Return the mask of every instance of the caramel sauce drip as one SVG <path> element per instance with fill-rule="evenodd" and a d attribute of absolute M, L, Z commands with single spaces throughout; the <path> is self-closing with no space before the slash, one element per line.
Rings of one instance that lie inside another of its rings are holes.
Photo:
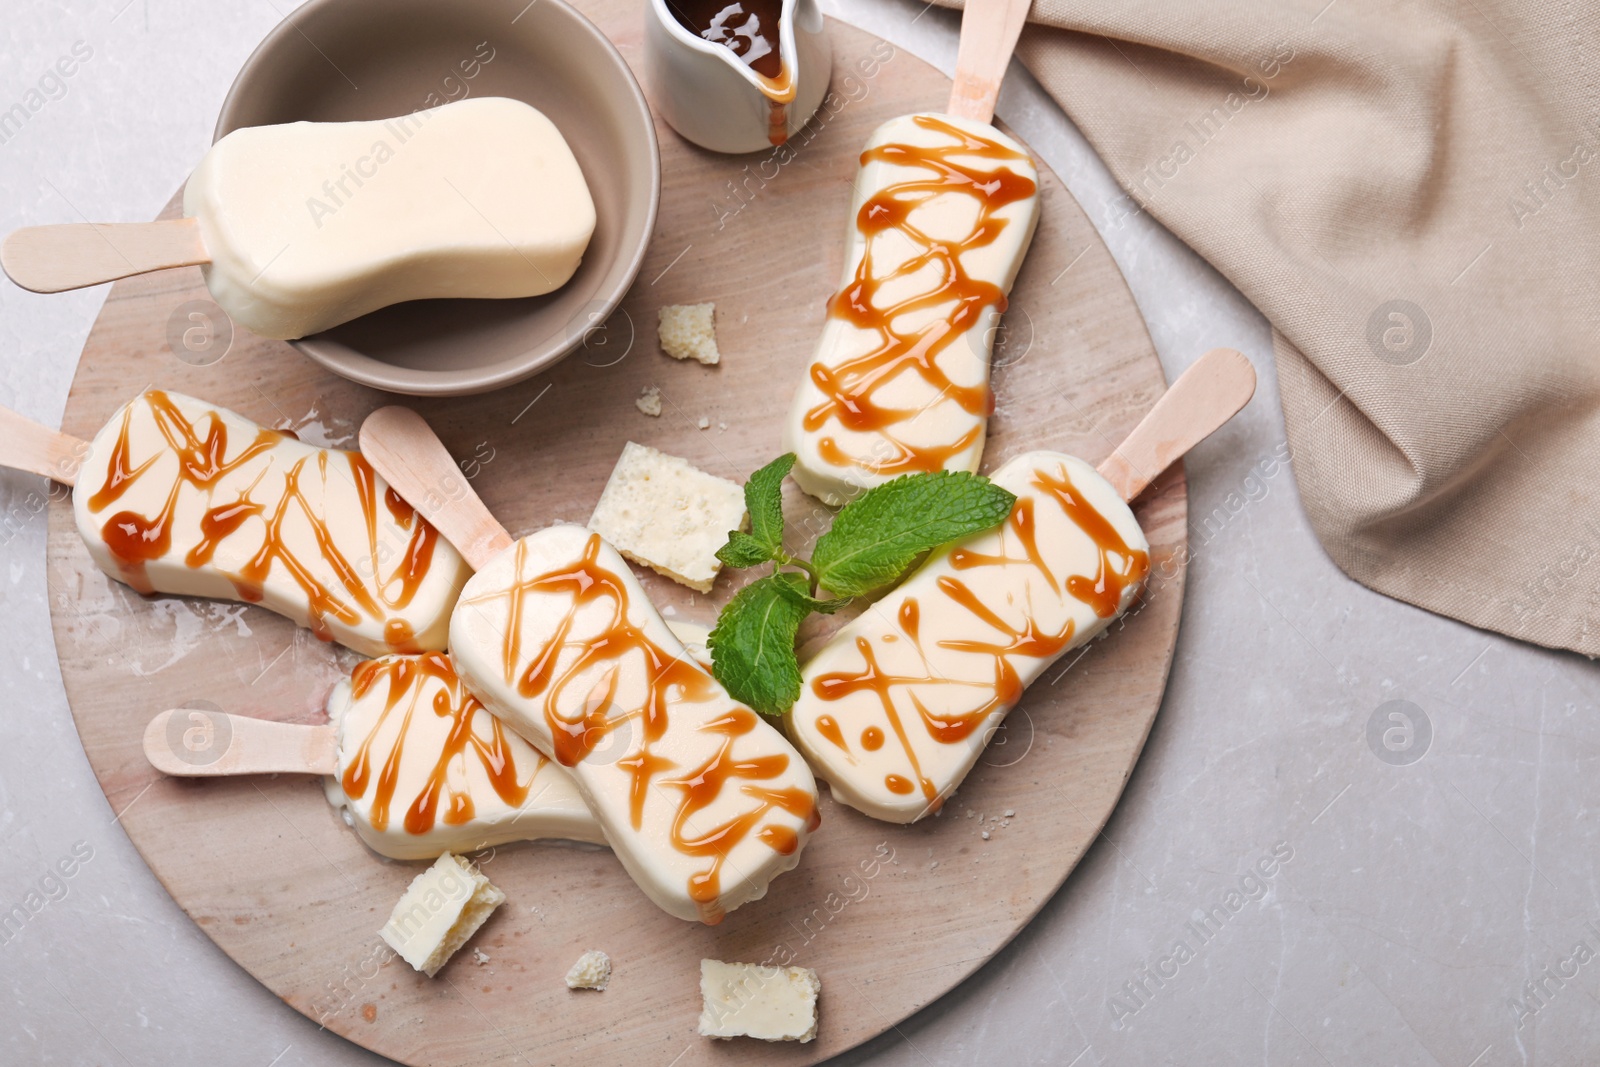
<path fill-rule="evenodd" d="M 871 643 L 865 637 L 856 637 L 855 645 L 866 663 L 859 673 L 836 672 L 819 675 L 813 682 L 813 691 L 824 701 L 836 701 L 857 692 L 870 691 L 876 696 L 888 719 L 892 730 L 909 760 L 913 773 L 922 787 L 923 795 L 931 802 L 938 800 L 938 791 L 933 782 L 922 772 L 919 761 L 907 735 L 905 724 L 892 698 L 892 688 L 925 679 L 886 675 L 881 670 Z M 898 775 L 890 775 L 886 782 L 891 791 L 904 794 L 912 791 L 912 783 Z"/>
<path fill-rule="evenodd" d="M 148 518 L 131 511 L 120 511 L 111 516 L 102 526 L 102 536 L 119 567 L 123 579 L 142 595 L 152 595 L 155 591 L 148 578 L 146 563 L 163 556 L 171 549 L 172 519 L 178 495 L 178 488 L 175 484 L 161 510 L 154 518 Z"/>
<path fill-rule="evenodd" d="M 440 819 L 441 799 L 445 805 L 441 821 L 450 826 L 463 825 L 476 815 L 471 793 L 451 789 L 448 782 L 449 765 L 471 750 L 500 799 L 513 808 L 526 803 L 532 782 L 545 761 L 539 756 L 526 782 L 522 781 L 502 723 L 463 688 L 449 656 L 435 652 L 417 656 L 396 656 L 364 661 L 351 673 L 352 702 L 366 698 L 380 682 L 387 684 L 383 709 L 357 748 L 341 779 L 342 790 L 353 799 L 363 799 L 372 780 L 372 748 L 390 715 L 403 703 L 402 721 L 378 773 L 370 817 L 371 826 L 381 832 L 387 828 L 414 716 L 428 679 L 437 682 L 428 711 L 451 722 L 448 733 L 421 788 L 406 808 L 402 823 L 407 833 L 419 836 L 430 831 Z M 481 713 L 490 725 L 487 739 L 473 729 Z"/>
<path fill-rule="evenodd" d="M 1095 577 L 1072 576 L 1067 579 L 1066 589 L 1071 595 L 1088 605 L 1101 618 L 1110 618 L 1119 610 L 1125 589 L 1143 581 L 1149 570 L 1148 552 L 1130 549 L 1107 518 L 1093 508 L 1070 481 L 1063 468 L 1057 475 L 1037 474 L 1034 481 L 1036 487 L 1051 494 L 1071 520 L 1094 541 L 1098 552 L 1098 567 Z M 1111 554 L 1121 559 L 1120 567 L 1111 560 Z"/>
<path fill-rule="evenodd" d="M 879 389 L 905 373 L 916 373 L 936 392 L 940 402 L 950 399 L 971 415 L 988 416 L 994 407 L 988 384 L 958 386 L 937 361 L 942 353 L 977 324 L 987 307 L 1003 314 L 1007 302 L 1000 286 L 972 277 L 963 266 L 963 254 L 993 244 L 1010 222 L 995 213 L 1035 194 L 1037 183 L 1005 166 L 982 170 L 967 161 L 974 158 L 1002 163 L 1027 159 L 1025 155 L 933 116 L 918 115 L 915 124 L 950 137 L 950 144 L 932 147 L 890 143 L 867 149 L 860 158 L 863 166 L 875 161 L 916 169 L 920 175 L 894 182 L 864 201 L 855 222 L 866 246 L 852 279 L 828 301 L 828 314 L 878 337 L 875 348 L 834 368 L 812 362 L 808 375 L 825 399 L 804 414 L 803 427 L 817 433 L 831 420 L 852 431 L 876 433 L 883 443 L 884 454 L 861 458 L 847 454 L 831 436 L 819 439 L 817 448 L 825 461 L 836 466 L 853 466 L 883 475 L 939 470 L 978 440 L 982 425 L 974 426 L 956 441 L 933 444 L 910 444 L 895 432 L 921 415 L 923 406 L 903 410 L 884 406 L 874 398 Z M 910 223 L 911 215 L 925 200 L 951 194 L 969 197 L 978 204 L 978 218 L 966 239 L 954 243 L 933 238 Z M 876 239 L 892 232 L 921 250 L 880 276 L 873 270 Z M 879 298 L 884 286 L 928 270 L 938 282 L 924 291 L 889 302 Z M 949 305 L 942 317 L 914 329 L 896 327 L 897 318 Z"/>
<path fill-rule="evenodd" d="M 510 599 L 501 653 L 506 678 L 523 698 L 539 703 L 552 739 L 551 753 L 563 766 L 574 767 L 616 732 L 634 723 L 640 735 L 637 749 L 615 764 L 630 774 L 630 817 L 634 830 L 642 829 L 646 799 L 669 789 L 680 794 L 669 840 L 678 852 L 708 862 L 689 879 L 688 890 L 705 923 L 718 923 L 724 914 L 719 906 L 721 868 L 728 854 L 752 833 L 779 854 L 790 854 L 799 846 L 799 835 L 787 827 L 761 824 L 768 812 L 776 808 L 803 819 L 813 830 L 819 817 L 813 796 L 802 789 L 763 786 L 789 769 L 788 753 L 737 759 L 732 754 L 734 740 L 758 728 L 757 714 L 737 704 L 699 731 L 722 736 L 715 753 L 699 766 L 685 770 L 653 749 L 666 733 L 672 704 L 711 700 L 721 691 L 711 675 L 692 657 L 671 655 L 629 619 L 630 598 L 624 578 L 600 563 L 601 537 L 591 534 L 578 561 L 526 579 L 521 578 L 527 550 L 526 541 L 516 543 L 514 563 L 515 584 L 502 595 Z M 551 637 L 524 661 L 522 638 L 526 598 L 541 593 L 571 598 Z M 750 800 L 745 810 L 720 825 L 692 833 L 687 826 L 731 788 Z M 636 658 L 642 664 L 646 693 L 636 707 L 622 708 L 615 701 L 625 660 Z M 597 606 L 608 609 L 598 631 L 577 639 L 572 632 L 579 613 Z M 601 680 L 590 684 L 574 716 L 561 713 L 565 694 L 598 672 Z"/>
<path fill-rule="evenodd" d="M 1037 542 L 1037 523 L 1034 498 L 1019 497 L 1008 520 L 1008 527 L 1024 550 L 1025 561 L 1039 571 L 1053 588 L 1057 585 L 1056 579 L 1044 559 Z M 964 570 L 985 566 L 1002 566 L 1016 561 L 1004 555 L 992 556 L 978 553 L 966 548 L 957 548 L 952 550 L 949 557 L 952 568 L 956 570 Z"/>
<path fill-rule="evenodd" d="M 774 788 L 759 784 L 779 777 L 788 769 L 789 755 L 782 753 L 736 760 L 731 752 L 734 739 L 755 729 L 758 717 L 749 709 L 735 706 L 722 718 L 703 727 L 704 731 L 722 734 L 716 755 L 691 773 L 661 782 L 665 786 L 681 791 L 683 797 L 673 821 L 671 841 L 680 852 L 708 861 L 708 866 L 690 877 L 688 894 L 703 909 L 715 910 L 720 891 L 720 872 L 728 854 L 761 823 L 770 809 L 778 808 L 809 823 L 816 811 L 812 794 L 798 787 Z M 697 815 L 710 807 L 730 784 L 756 803 L 723 824 L 696 835 L 687 826 Z M 758 832 L 758 839 L 781 855 L 792 855 L 799 845 L 799 836 L 790 826 L 766 825 Z"/>
<path fill-rule="evenodd" d="M 944 574 L 934 584 L 941 595 L 1000 636 L 995 640 L 939 640 L 936 648 L 986 656 L 992 660 L 992 677 L 985 682 L 950 679 L 930 666 L 920 633 L 921 607 L 916 597 L 907 597 L 897 611 L 898 628 L 915 647 L 923 665 L 920 674 L 890 675 L 881 670 L 871 641 L 858 635 L 855 642 L 864 664 L 859 670 L 821 674 L 811 681 L 812 692 L 822 701 L 837 702 L 857 692 L 872 691 L 924 795 L 937 805 L 936 788 L 924 775 L 893 695 L 896 688 L 904 688 L 926 734 L 941 745 L 964 742 L 996 712 L 1004 712 L 1020 700 L 1025 688 L 1011 657 L 1051 660 L 1063 653 L 1074 640 L 1075 626 L 1070 617 L 1058 633 L 1041 629 L 1030 605 L 1019 628 L 986 605 L 966 580 Z M 1102 619 L 1116 614 L 1126 589 L 1143 581 L 1149 570 L 1148 553 L 1130 548 L 1110 521 L 1095 509 L 1072 484 L 1064 466 L 1054 473 L 1036 472 L 1032 484 L 1059 505 L 1064 515 L 1095 543 L 1098 559 L 1095 577 L 1073 575 L 1059 583 L 1039 549 L 1036 498 L 1020 495 L 1004 527 L 1022 551 L 1022 556 L 980 553 L 967 548 L 952 549 L 949 557 L 953 571 L 978 572 L 1014 565 L 1031 567 L 1044 577 L 1050 589 L 1084 602 Z M 978 706 L 964 712 L 934 713 L 923 702 L 917 689 L 932 686 L 953 686 L 980 690 L 984 697 Z M 831 713 L 817 717 L 818 732 L 848 752 L 838 720 Z M 888 774 L 884 785 L 892 794 L 909 795 L 915 784 L 903 775 Z M 867 726 L 860 737 L 863 750 L 876 751 L 885 740 L 877 726 Z"/>
<path fill-rule="evenodd" d="M 839 748 L 847 749 L 842 732 L 836 720 L 826 714 L 816 719 L 816 727 L 819 733 Z"/>
<path fill-rule="evenodd" d="M 259 603 L 268 577 L 276 567 L 299 586 L 309 605 L 309 626 L 319 637 L 330 640 L 329 617 L 352 627 L 364 617 L 383 621 L 386 644 L 398 651 L 416 651 L 415 635 L 405 621 L 390 617 L 408 606 L 428 574 L 438 542 L 438 533 L 388 488 L 382 498 L 391 522 L 410 535 L 396 565 L 383 574 L 375 472 L 359 453 L 318 450 L 316 474 L 326 483 L 330 478 L 329 463 L 343 457 L 356 488 L 367 534 L 366 557 L 351 558 L 335 543 L 326 518 L 299 487 L 308 457 L 302 457 L 286 473 L 282 495 L 271 504 L 251 499 L 269 466 L 239 492 L 218 498 L 218 483 L 293 435 L 265 428 L 229 459 L 229 434 L 226 422 L 212 413 L 202 428 L 188 419 L 165 392 L 150 389 L 142 397 L 177 464 L 176 476 L 162 508 L 153 518 L 125 510 L 114 513 L 102 524 L 102 536 L 125 582 L 146 596 L 154 593 L 146 565 L 171 551 L 175 510 L 184 487 L 207 494 L 207 508 L 200 520 L 200 539 L 185 555 L 184 564 L 193 569 L 212 563 L 220 546 L 257 518 L 264 526 L 263 538 L 254 555 L 235 571 L 225 572 L 242 600 Z M 124 410 L 102 487 L 87 502 L 92 514 L 106 510 L 149 473 L 163 453 L 157 452 L 136 466 L 132 463 L 131 402 Z M 334 574 L 334 582 L 321 581 L 310 561 L 291 549 L 282 530 L 291 516 L 300 516 L 310 528 L 320 561 Z"/>
<path fill-rule="evenodd" d="M 769 91 L 768 108 L 768 142 L 775 147 L 785 144 L 788 138 L 787 128 L 789 100 L 772 98 Z"/>

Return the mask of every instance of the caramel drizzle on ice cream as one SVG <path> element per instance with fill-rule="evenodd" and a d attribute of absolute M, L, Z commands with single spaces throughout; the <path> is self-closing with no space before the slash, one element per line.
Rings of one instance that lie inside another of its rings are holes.
<path fill-rule="evenodd" d="M 1034 568 L 1064 604 L 1068 597 L 1085 603 L 1102 619 L 1117 613 L 1125 590 L 1142 582 L 1150 569 L 1148 553 L 1130 548 L 1112 524 L 1086 500 L 1061 465 L 1056 471 L 1034 471 L 1031 485 L 1041 496 L 1020 495 L 1004 526 L 997 533 L 1001 551 L 985 555 L 967 547 L 950 550 L 949 566 L 967 577 L 942 576 L 934 583 L 939 593 L 980 624 L 974 632 L 994 631 L 994 639 L 944 639 L 936 643 L 939 649 L 990 657 L 992 677 L 984 681 L 953 679 L 931 666 L 920 633 L 922 609 L 916 597 L 906 597 L 897 614 L 897 627 L 916 650 L 922 665 L 921 674 L 891 675 L 880 669 L 873 641 L 859 635 L 854 642 L 864 664 L 859 670 L 823 673 L 812 680 L 812 691 L 821 701 L 832 703 L 864 690 L 873 693 L 905 757 L 912 777 L 889 773 L 884 784 L 891 792 L 905 796 L 919 786 L 932 812 L 943 802 L 936 784 L 923 773 L 908 731 L 918 726 L 938 744 L 963 743 L 997 712 L 1002 714 L 1020 701 L 1024 688 L 1012 658 L 1053 659 L 1070 646 L 1075 632 L 1070 617 L 1058 632 L 1042 629 L 1033 603 L 1026 604 L 1021 624 L 1012 623 L 983 602 L 972 586 L 983 587 L 983 570 L 1018 565 Z M 1070 575 L 1059 581 L 1038 550 L 1036 504 L 1041 500 L 1054 503 L 1097 547 L 1097 567 L 1095 575 Z M 850 751 L 836 715 L 822 715 L 816 720 L 818 732 L 843 751 Z M 947 702 L 931 696 L 963 689 L 974 690 L 979 702 L 966 711 L 944 710 Z M 862 747 L 871 752 L 883 744 L 882 734 L 870 725 L 862 732 Z M 903 690 L 915 718 L 909 720 L 895 700 L 895 690 Z"/>
<path fill-rule="evenodd" d="M 802 789 L 768 785 L 787 770 L 790 757 L 786 753 L 740 758 L 732 752 L 736 739 L 757 729 L 756 713 L 730 701 L 726 712 L 699 728 L 717 737 L 715 752 L 698 766 L 685 769 L 655 751 L 666 731 L 672 705 L 713 700 L 722 692 L 710 674 L 692 657 L 670 655 L 629 618 L 630 598 L 624 578 L 599 562 L 601 537 L 590 534 L 580 560 L 524 579 L 526 541 L 516 543 L 513 587 L 463 603 L 509 598 L 502 650 L 505 680 L 540 708 L 552 738 L 552 756 L 566 767 L 576 766 L 614 735 L 632 750 L 615 764 L 630 775 L 630 812 L 633 829 L 640 830 L 649 796 L 677 795 L 670 841 L 680 853 L 708 861 L 706 866 L 692 875 L 687 888 L 705 923 L 720 922 L 720 872 L 727 855 L 752 833 L 776 852 L 789 856 L 799 847 L 799 834 L 790 827 L 764 821 L 774 808 L 799 818 L 813 830 L 819 819 L 813 795 Z M 551 637 L 528 655 L 523 648 L 523 620 L 530 596 L 553 595 L 569 601 Z M 731 788 L 747 800 L 744 810 L 721 824 L 702 830 L 698 818 Z M 629 681 L 642 676 L 645 693 L 631 708 L 616 703 L 625 671 Z M 630 735 L 635 728 L 640 735 L 635 746 Z"/>
<path fill-rule="evenodd" d="M 1002 165 L 983 170 L 970 160 L 1025 161 L 1026 155 L 928 114 L 912 118 L 918 126 L 947 135 L 951 143 L 933 147 L 890 142 L 870 148 L 860 156 L 863 167 L 874 160 L 920 172 L 917 176 L 896 181 L 865 200 L 855 220 L 866 246 L 852 278 L 828 303 L 829 314 L 879 337 L 873 350 L 832 367 L 813 361 L 807 373 L 826 399 L 805 412 L 803 428 L 815 434 L 833 420 L 850 431 L 875 433 L 884 444 L 882 454 L 861 456 L 847 453 L 831 435 L 818 441 L 820 456 L 831 465 L 856 467 L 881 475 L 936 471 L 979 439 L 981 421 L 952 442 L 913 444 L 896 432 L 916 419 L 927 406 L 902 409 L 885 406 L 875 398 L 878 391 L 905 374 L 917 374 L 937 393 L 936 404 L 949 400 L 980 420 L 992 412 L 993 396 L 987 384 L 958 385 L 938 362 L 942 353 L 976 324 L 987 307 L 1003 313 L 1007 300 L 999 285 L 972 277 L 962 264 L 965 253 L 993 244 L 1010 222 L 995 215 L 1002 208 L 1035 195 L 1036 182 Z M 956 244 L 931 237 L 912 224 L 913 213 L 926 202 L 945 195 L 970 197 L 980 209 L 968 237 Z M 885 303 L 880 290 L 921 272 L 930 272 L 935 283 L 923 290 Z M 880 275 L 874 269 L 874 251 L 883 240 L 886 253 L 908 241 L 921 250 Z M 900 318 L 950 305 L 942 316 L 911 329 L 901 327 Z"/>
<path fill-rule="evenodd" d="M 158 461 L 170 454 L 176 461 L 176 471 L 162 507 L 153 517 L 122 509 L 105 520 L 101 534 L 125 582 L 146 596 L 155 592 L 146 565 L 172 551 L 175 512 L 184 489 L 206 494 L 206 509 L 200 520 L 200 540 L 185 554 L 184 563 L 193 569 L 212 563 L 220 546 L 229 538 L 248 537 L 254 551 L 242 567 L 227 574 L 243 601 L 260 602 L 269 575 L 277 568 L 299 586 L 309 603 L 310 628 L 321 639 L 332 640 L 326 618 L 354 627 L 364 617 L 383 622 L 386 643 L 398 651 L 415 651 L 414 635 L 406 622 L 392 615 L 408 606 L 428 573 L 438 539 L 436 531 L 391 489 L 384 491 L 385 527 L 406 534 L 405 545 L 393 567 L 384 567 L 376 473 L 359 453 L 318 448 L 310 475 L 325 483 L 333 476 L 351 478 L 365 523 L 365 553 L 353 556 L 335 542 L 326 515 L 309 501 L 301 486 L 310 456 L 302 456 L 286 471 L 281 493 L 274 501 L 255 497 L 264 476 L 276 460 L 270 452 L 291 436 L 265 427 L 231 457 L 227 423 L 213 412 L 192 423 L 165 392 L 151 389 L 125 407 L 103 485 L 88 501 L 89 511 L 97 514 L 112 506 L 142 479 L 167 468 Z M 131 430 L 135 405 L 144 402 L 168 447 L 135 461 Z M 285 524 L 297 518 L 305 522 L 318 555 L 309 559 L 299 554 L 284 533 Z M 234 492 L 220 493 L 222 480 L 263 458 L 259 472 Z M 331 583 L 317 576 L 312 560 L 319 560 L 333 576 Z M 348 472 L 338 472 L 333 464 L 348 464 Z"/>
<path fill-rule="evenodd" d="M 477 759 L 498 797 L 509 806 L 520 807 L 528 798 L 532 781 L 549 762 L 539 755 L 527 778 L 523 780 L 502 724 L 462 687 L 450 656 L 435 652 L 417 656 L 392 656 L 361 662 L 351 674 L 351 704 L 368 696 L 381 681 L 387 683 L 383 709 L 358 746 L 341 778 L 341 787 L 352 800 L 362 799 L 372 783 L 372 749 L 391 714 L 404 703 L 402 718 L 376 779 L 369 822 L 379 833 L 387 829 L 414 716 L 429 713 L 450 721 L 446 739 L 437 752 L 423 752 L 416 758 L 434 761 L 421 789 L 409 802 L 402 822 L 407 833 L 420 836 L 433 829 L 440 817 L 440 803 L 444 799 L 443 822 L 451 827 L 467 824 L 476 814 L 470 791 L 450 788 L 450 770 L 470 751 Z M 426 710 L 418 711 L 422 696 L 431 691 Z M 477 728 L 480 722 L 487 723 L 487 736 Z"/>

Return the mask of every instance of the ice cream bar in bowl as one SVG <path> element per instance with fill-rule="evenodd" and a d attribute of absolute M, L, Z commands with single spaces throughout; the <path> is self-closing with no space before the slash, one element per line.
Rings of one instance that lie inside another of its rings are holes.
<path fill-rule="evenodd" d="M 460 554 L 392 490 L 358 452 L 315 447 L 214 405 L 179 394 L 150 388 L 121 407 L 90 442 L 79 441 L 0 408 L 0 465 L 30 471 L 73 487 L 73 516 L 92 558 L 107 574 L 146 595 L 155 593 L 216 598 L 260 604 L 329 639 L 368 655 L 444 649 L 451 609 L 470 572 Z"/>
<path fill-rule="evenodd" d="M 329 693 L 327 725 L 292 724 L 187 707 L 163 711 L 151 720 L 144 735 L 144 750 L 153 767 L 175 777 L 211 777 L 274 773 L 322 774 L 329 802 L 343 811 L 361 839 L 377 853 L 398 860 L 430 859 L 447 852 L 460 854 L 513 841 L 557 839 L 603 844 L 605 837 L 567 774 L 509 730 L 463 689 L 450 656 L 437 652 L 418 655 L 394 655 L 363 661 Z"/>
<path fill-rule="evenodd" d="M 616 855 L 645 894 L 674 917 L 716 924 L 732 909 L 764 895 L 772 879 L 795 866 L 818 820 L 816 785 L 804 760 L 778 730 L 732 697 L 667 627 L 619 552 L 589 529 L 561 523 L 513 540 L 469 489 L 445 499 L 428 487 L 456 465 L 422 418 L 405 407 L 374 411 L 361 428 L 362 453 L 429 517 L 475 568 L 449 624 L 451 652 L 465 687 L 513 729 L 570 772 Z"/>
<path fill-rule="evenodd" d="M 907 824 L 935 812 L 971 770 L 1005 716 L 1022 699 L 1025 689 L 1063 656 L 1101 634 L 1134 603 L 1151 569 L 1150 548 L 1129 503 L 1163 470 L 1234 415 L 1252 396 L 1256 377 L 1248 360 L 1232 349 L 1214 349 L 1182 374 L 1130 436 L 1097 468 L 1078 458 L 1054 451 L 1031 451 L 1005 462 L 990 478 L 1017 498 L 1004 524 L 936 551 L 902 583 L 831 637 L 803 666 L 800 696 L 783 720 L 786 731 L 837 800 L 881 820 Z"/>
<path fill-rule="evenodd" d="M 583 173 L 561 133 L 540 111 L 521 101 L 486 96 L 383 120 L 328 123 L 299 122 L 234 130 L 210 148 L 185 185 L 183 219 L 120 225 L 70 224 L 19 229 L 0 247 L 0 263 L 18 286 L 53 293 L 174 266 L 201 265 L 212 297 L 234 321 L 267 338 L 290 339 L 321 331 L 391 304 L 425 298 L 534 296 L 558 289 L 575 273 L 595 226 L 595 209 Z"/>

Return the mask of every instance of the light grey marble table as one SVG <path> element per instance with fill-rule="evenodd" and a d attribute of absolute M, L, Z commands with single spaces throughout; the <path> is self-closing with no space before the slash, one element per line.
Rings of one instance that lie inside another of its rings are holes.
<path fill-rule="evenodd" d="M 1284 440 L 1266 323 L 1226 281 L 1147 217 L 1118 221 L 1117 188 L 1076 130 L 1024 72 L 1014 66 L 999 111 L 1062 177 L 1102 231 L 1138 299 L 1170 377 L 1213 344 L 1243 349 L 1262 375 L 1256 402 L 1189 461 L 1195 559 L 1166 703 L 1120 807 L 1068 885 L 1016 941 L 956 991 L 844 1060 L 885 1065 L 1040 1064 L 1582 1064 L 1600 1057 L 1600 858 L 1594 820 L 1600 801 L 1600 676 L 1587 660 L 1508 642 L 1378 596 L 1343 577 L 1314 541 L 1280 452 Z M 81 751 L 61 686 L 47 613 L 40 479 L 0 473 L 5 710 L 0 717 L 0 912 L 40 892 L 38 913 L 0 933 L 0 1062 L 8 1064 L 353 1064 L 379 1060 L 289 1010 L 227 958 L 174 906 L 121 831 Z M 9 5 L 0 40 L 0 114 L 22 102 L 28 117 L 0 127 L 0 230 L 53 221 L 150 219 L 207 146 L 216 111 L 239 63 L 290 7 L 289 0 L 106 0 Z M 0 281 L 0 402 L 53 426 L 104 290 L 42 298 Z M 828 9 L 950 70 L 955 57 L 955 19 L 912 0 L 832 0 Z M 90 55 L 59 83 L 47 73 L 75 48 Z M 74 877 L 46 883 L 46 871 L 77 851 Z"/>

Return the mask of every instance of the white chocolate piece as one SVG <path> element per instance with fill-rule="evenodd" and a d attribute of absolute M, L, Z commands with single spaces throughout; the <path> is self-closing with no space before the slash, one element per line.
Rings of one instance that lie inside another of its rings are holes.
<path fill-rule="evenodd" d="M 672 916 L 714 924 L 739 905 L 763 896 L 771 879 L 795 866 L 816 819 L 815 783 L 803 759 L 776 729 L 734 700 L 671 634 L 621 556 L 598 535 L 575 525 L 556 525 L 520 539 L 470 579 L 451 621 L 450 646 L 463 682 L 488 708 L 548 755 L 568 768 L 618 858 L 647 895 Z"/>
<path fill-rule="evenodd" d="M 700 593 L 709 593 L 723 564 L 715 554 L 727 541 L 729 531 L 746 529 L 749 522 L 740 485 L 697 469 L 685 460 L 630 441 L 625 445 L 588 525 L 628 558 Z"/>
<path fill-rule="evenodd" d="M 572 965 L 564 979 L 569 989 L 586 989 L 603 991 L 607 988 L 611 975 L 611 960 L 607 954 L 599 950 L 588 950 Z"/>
<path fill-rule="evenodd" d="M 395 906 L 387 923 L 380 931 L 381 938 L 412 967 L 432 978 L 483 924 L 506 897 L 475 866 L 447 852 L 414 879 Z"/>
<path fill-rule="evenodd" d="M 692 359 L 704 365 L 715 365 L 721 360 L 715 334 L 714 315 L 714 303 L 663 306 L 658 313 L 658 341 L 663 352 L 669 356 L 680 361 Z"/>
<path fill-rule="evenodd" d="M 140 591 L 254 602 L 368 656 L 443 649 L 450 612 L 470 570 L 455 549 L 395 495 L 358 453 L 314 447 L 194 398 L 150 389 L 123 407 L 94 438 L 81 465 L 73 498 L 75 521 L 94 561 L 107 573 Z"/>
<path fill-rule="evenodd" d="M 838 801 L 884 821 L 908 824 L 934 811 L 968 774 L 995 730 L 1029 685 L 1059 657 L 1099 634 L 1134 601 L 1148 571 L 1148 543 L 1131 511 L 1108 482 L 1084 461 L 1058 453 L 1033 451 L 1002 465 L 991 480 L 1019 497 L 1007 523 L 936 552 L 903 583 L 842 629 L 803 666 L 801 695 L 783 722 L 788 734 Z"/>
<path fill-rule="evenodd" d="M 326 707 L 338 737 L 338 773 L 323 780 L 330 804 L 346 810 L 360 838 L 378 854 L 401 860 L 432 858 L 445 852 L 468 853 L 512 841 L 558 839 L 604 844 L 604 836 L 567 773 L 506 727 L 464 689 L 447 654 L 431 653 L 421 656 L 390 656 L 363 662 L 332 690 Z"/>
<path fill-rule="evenodd" d="M 203 271 L 212 295 L 234 321 L 267 338 L 284 339 L 306 336 L 399 301 L 449 297 L 506 298 L 545 294 L 565 284 L 576 270 L 595 226 L 595 209 L 582 171 L 562 135 L 543 113 L 517 100 L 484 96 L 384 120 L 334 123 L 300 122 L 235 130 L 213 145 L 186 184 L 183 213 L 197 218 L 211 262 Z"/>
<path fill-rule="evenodd" d="M 700 986 L 704 1005 L 697 1029 L 701 1035 L 722 1039 L 745 1036 L 767 1041 L 811 1042 L 817 1033 L 817 1001 L 822 987 L 815 970 L 798 967 L 770 967 L 702 959 Z"/>
<path fill-rule="evenodd" d="M 871 134 L 855 184 L 843 278 L 785 423 L 785 448 L 798 456 L 792 475 L 802 489 L 830 505 L 841 505 L 862 491 L 907 472 L 939 470 L 979 470 L 992 398 L 989 391 L 990 359 L 1002 308 L 1030 244 L 1038 219 L 1038 173 L 1025 148 L 991 126 L 946 115 L 921 114 L 892 119 Z"/>
<path fill-rule="evenodd" d="M 712 628 L 702 624 L 684 620 L 668 619 L 666 623 L 670 631 L 684 647 L 687 653 L 700 663 L 709 671 L 712 667 L 712 659 L 709 647 L 709 636 Z"/>

